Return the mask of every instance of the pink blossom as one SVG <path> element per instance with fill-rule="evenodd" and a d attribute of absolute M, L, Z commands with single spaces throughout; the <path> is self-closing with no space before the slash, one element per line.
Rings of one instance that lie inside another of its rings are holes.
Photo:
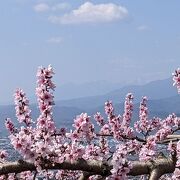
<path fill-rule="evenodd" d="M 94 135 L 94 126 L 90 121 L 90 116 L 87 115 L 87 113 L 83 113 L 81 114 L 74 119 L 74 123 L 73 125 L 75 128 L 76 129 L 75 132 L 77 135 L 77 137 L 85 138 L 87 141 L 91 141 L 93 139 Z"/>
<path fill-rule="evenodd" d="M 180 92 L 180 68 L 179 68 L 176 70 L 175 71 L 172 75 L 173 75 L 173 79 L 174 83 L 173 85 L 177 87 L 178 91 L 179 94 Z"/>
<path fill-rule="evenodd" d="M 129 93 L 126 95 L 124 107 L 123 122 L 122 121 L 123 126 L 129 126 L 130 124 L 130 123 L 132 116 L 133 107 L 133 103 L 132 100 L 133 102 L 133 97 L 132 93 Z"/>
<path fill-rule="evenodd" d="M 6 159 L 8 155 L 9 154 L 5 151 L 7 150 L 0 150 L 0 159 Z"/>
<path fill-rule="evenodd" d="M 128 150 L 127 149 L 127 144 L 121 144 L 117 146 L 116 149 L 115 154 L 114 152 L 112 161 L 113 165 L 113 169 L 111 171 L 112 175 L 108 178 L 117 179 L 128 179 L 127 177 L 127 173 L 129 172 L 131 168 L 131 164 L 127 159 Z"/>
<path fill-rule="evenodd" d="M 23 122 L 28 126 L 32 123 L 31 114 L 31 110 L 29 108 L 29 101 L 26 97 L 26 95 L 22 89 L 17 89 L 15 92 L 14 97 L 15 105 L 16 105 L 15 109 L 16 111 L 16 115 L 18 119 L 18 120 L 21 124 Z"/>
<path fill-rule="evenodd" d="M 10 133 L 15 133 L 16 131 L 15 127 L 10 118 L 7 118 L 5 122 L 5 125 L 7 129 Z"/>
<path fill-rule="evenodd" d="M 141 150 L 140 148 L 139 157 L 140 161 L 146 161 L 150 160 L 154 158 L 156 153 L 155 154 L 156 150 L 156 145 L 155 138 L 153 136 L 149 136 L 151 137 L 148 137 L 146 144 L 142 146 Z"/>
<path fill-rule="evenodd" d="M 148 114 L 147 101 L 147 97 L 142 97 L 142 100 L 140 104 L 139 117 L 139 121 L 136 122 L 134 126 L 135 127 L 137 132 L 144 134 L 146 134 L 150 129 L 150 121 L 148 119 Z"/>
<path fill-rule="evenodd" d="M 104 120 L 100 113 L 101 112 L 97 112 L 94 116 L 94 118 L 99 126 L 103 126 L 104 124 Z"/>
<path fill-rule="evenodd" d="M 172 143 L 172 140 L 168 145 L 167 151 L 168 150 L 172 153 L 176 152 L 177 146 L 176 144 Z"/>
<path fill-rule="evenodd" d="M 27 171 L 20 173 L 19 178 L 21 179 L 32 180 L 34 176 L 34 174 L 30 171 Z"/>
<path fill-rule="evenodd" d="M 110 134 L 110 128 L 108 124 L 106 124 L 103 126 L 102 127 L 100 130 L 100 134 L 105 134 L 103 135 L 107 134 L 106 135 Z"/>
<path fill-rule="evenodd" d="M 172 180 L 176 180 L 180 179 L 180 169 L 178 168 L 176 168 L 173 174 L 172 179 Z"/>
<path fill-rule="evenodd" d="M 172 127 L 171 127 L 167 125 L 165 124 L 167 123 L 162 123 L 162 125 L 160 129 L 156 132 L 155 137 L 156 141 L 161 141 L 165 139 L 168 135 L 172 134 Z"/>
<path fill-rule="evenodd" d="M 178 141 L 176 149 L 176 156 L 177 158 L 176 167 L 172 177 L 173 180 L 180 179 L 180 141 Z"/>
<path fill-rule="evenodd" d="M 111 101 L 107 101 L 105 104 L 105 112 L 108 116 L 109 115 L 113 114 L 114 110 L 113 106 Z"/>
<path fill-rule="evenodd" d="M 124 112 L 122 121 L 121 128 L 123 130 L 123 134 L 122 135 L 127 137 L 131 137 L 130 138 L 134 136 L 134 130 L 130 127 L 129 127 L 131 122 L 133 109 L 133 97 L 132 93 L 129 93 L 126 95 L 124 107 Z"/>

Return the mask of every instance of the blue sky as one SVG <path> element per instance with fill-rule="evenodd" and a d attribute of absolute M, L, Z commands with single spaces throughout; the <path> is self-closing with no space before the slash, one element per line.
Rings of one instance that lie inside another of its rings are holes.
<path fill-rule="evenodd" d="M 76 83 L 80 83 L 103 80 L 116 83 L 142 84 L 152 80 L 168 78 L 175 69 L 180 66 L 180 15 L 179 11 L 180 5 L 180 0 L 169 1 L 171 0 L 150 0 L 146 1 L 140 0 L 113 0 L 83 1 L 65 0 L 6 0 L 1 2 L 0 9 L 0 60 L 1 64 L 0 79 L 1 84 L 0 93 L 0 104 L 11 101 L 13 92 L 16 87 L 21 87 L 31 96 L 34 92 L 36 76 L 35 75 L 38 66 L 52 64 L 56 73 L 54 80 L 59 85 L 71 82 Z"/>

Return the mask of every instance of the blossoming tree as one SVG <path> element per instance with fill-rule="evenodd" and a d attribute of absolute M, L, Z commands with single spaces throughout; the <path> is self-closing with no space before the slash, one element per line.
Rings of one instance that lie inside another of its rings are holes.
<path fill-rule="evenodd" d="M 86 179 L 93 180 L 100 179 L 113 180 L 124 180 L 134 176 L 144 175 L 139 178 L 152 180 L 161 179 L 180 179 L 180 135 L 178 135 L 180 128 L 180 118 L 173 114 L 164 119 L 156 118 L 148 119 L 147 97 L 142 97 L 139 112 L 139 119 L 133 126 L 131 122 L 133 110 L 133 95 L 129 93 L 125 98 L 124 111 L 122 116 L 115 114 L 113 105 L 111 101 L 105 102 L 105 111 L 106 117 L 103 117 L 98 111 L 92 118 L 85 113 L 81 114 L 75 118 L 72 130 L 68 133 L 65 128 L 59 128 L 54 125 L 52 109 L 54 104 L 54 99 L 53 92 L 55 88 L 55 84 L 51 81 L 54 74 L 52 67 L 48 66 L 47 68 L 39 68 L 37 75 L 37 85 L 36 92 L 40 114 L 35 122 L 31 117 L 31 111 L 29 107 L 29 102 L 25 94 L 22 89 L 17 89 L 15 93 L 15 103 L 16 115 L 21 127 L 17 128 L 9 118 L 6 119 L 5 125 L 9 132 L 10 141 L 14 149 L 18 151 L 22 158 L 15 162 L 8 162 L 4 159 L 8 156 L 5 150 L 0 150 L 0 157 L 1 161 L 0 168 L 0 179 L 25 179 L 29 180 L 38 179 L 38 177 L 44 177 L 45 179 L 80 180 Z M 173 75 L 174 85 L 176 85 L 180 94 L 180 69 L 177 69 Z M 95 128 L 94 122 L 99 126 Z"/>

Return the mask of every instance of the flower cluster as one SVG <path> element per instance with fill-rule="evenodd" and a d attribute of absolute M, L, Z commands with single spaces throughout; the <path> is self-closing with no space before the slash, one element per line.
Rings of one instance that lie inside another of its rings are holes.
<path fill-rule="evenodd" d="M 14 125 L 10 118 L 7 118 L 5 122 L 6 129 L 12 134 L 16 132 L 16 130 Z"/>
<path fill-rule="evenodd" d="M 119 180 L 123 179 L 123 180 L 127 179 L 127 173 L 129 172 L 131 168 L 131 164 L 127 159 L 128 149 L 127 144 L 120 144 L 119 146 L 118 144 L 116 151 L 113 155 L 112 164 L 113 162 L 113 169 L 111 171 L 112 175 L 107 179 L 115 179 Z"/>
<path fill-rule="evenodd" d="M 177 158 L 176 167 L 172 177 L 173 180 L 180 179 L 180 140 L 177 144 L 176 149 L 176 154 Z"/>
<path fill-rule="evenodd" d="M 132 100 L 133 102 L 133 95 L 130 93 L 126 95 L 124 109 L 123 120 L 122 124 L 124 125 L 122 126 L 129 126 L 132 118 L 133 104 Z"/>
<path fill-rule="evenodd" d="M 164 140 L 167 136 L 172 134 L 173 133 L 173 129 L 176 128 L 178 128 L 180 123 L 180 121 L 179 123 L 180 119 L 173 113 L 174 114 L 171 114 L 166 118 L 163 120 L 161 120 L 160 125 L 160 127 L 158 131 L 156 132 L 155 137 L 156 141 L 160 141 Z"/>
<path fill-rule="evenodd" d="M 148 137 L 146 144 L 142 146 L 139 153 L 139 157 L 140 161 L 146 161 L 150 160 L 154 158 L 156 153 L 156 142 L 154 137 L 153 136 L 149 136 L 151 137 Z"/>
<path fill-rule="evenodd" d="M 1 150 L 0 153 L 0 160 L 3 160 L 7 158 L 8 154 L 5 150 Z"/>
<path fill-rule="evenodd" d="M 172 85 L 175 85 L 177 87 L 178 91 L 179 94 L 180 92 L 180 68 L 179 68 L 176 70 L 175 71 L 173 74 L 173 78 L 174 84 Z"/>
<path fill-rule="evenodd" d="M 133 128 L 130 127 L 130 124 L 132 119 L 133 105 L 133 97 L 132 93 L 128 93 L 126 96 L 125 100 L 124 111 L 122 123 L 121 127 L 123 130 L 123 136 L 129 137 L 130 138 L 134 137 L 134 132 Z"/>
<path fill-rule="evenodd" d="M 145 134 L 149 131 L 150 127 L 150 125 L 148 119 L 148 114 L 147 101 L 147 97 L 143 97 L 141 102 L 140 104 L 139 117 L 139 121 L 136 122 L 134 126 L 135 127 L 137 132 L 144 134 Z"/>
<path fill-rule="evenodd" d="M 97 112 L 94 116 L 94 118 L 99 126 L 103 126 L 104 124 L 104 119 L 100 113 L 101 112 Z"/>
<path fill-rule="evenodd" d="M 145 96 L 146 97 L 142 97 L 142 100 L 140 104 L 139 111 L 139 121 L 135 122 L 134 126 L 137 132 L 142 134 L 146 139 L 148 135 L 154 130 L 159 130 L 159 129 L 161 126 L 161 122 L 160 118 L 155 117 L 151 119 L 148 119 L 148 112 L 147 101 L 147 97 Z"/>
<path fill-rule="evenodd" d="M 101 133 L 106 134 L 109 132 L 109 133 L 113 135 L 113 137 L 117 140 L 121 140 L 125 137 L 131 138 L 134 137 L 134 131 L 130 126 L 132 116 L 133 106 L 132 99 L 133 101 L 133 96 L 130 92 L 129 94 L 127 94 L 125 101 L 124 109 L 124 113 L 122 117 L 119 115 L 115 115 L 114 110 L 114 109 L 113 105 L 111 101 L 107 101 L 105 104 L 105 113 L 107 114 L 108 118 L 108 124 L 104 124 L 104 125 L 101 129 Z"/>
<path fill-rule="evenodd" d="M 36 92 L 38 99 L 39 108 L 41 113 L 37 120 L 36 127 L 31 127 L 32 120 L 30 115 L 31 111 L 29 108 L 29 102 L 25 94 L 22 89 L 17 89 L 14 96 L 15 102 L 16 115 L 19 122 L 20 123 L 24 122 L 26 125 L 26 127 L 23 126 L 18 129 L 14 127 L 14 125 L 8 117 L 5 124 L 10 133 L 10 137 L 11 143 L 15 149 L 19 152 L 24 159 L 33 162 L 37 165 L 37 170 L 41 171 L 40 165 L 43 160 L 51 158 L 56 148 L 56 144 L 52 137 L 51 138 L 52 134 L 56 132 L 52 114 L 52 105 L 54 104 L 53 97 L 51 90 L 54 90 L 55 85 L 53 84 L 52 80 L 53 71 L 51 66 L 48 66 L 48 68 L 39 68 L 37 75 L 38 80 L 37 81 L 37 85 Z"/>
<path fill-rule="evenodd" d="M 29 101 L 26 96 L 26 95 L 22 89 L 18 89 L 15 91 L 14 98 L 16 114 L 18 120 L 21 124 L 23 122 L 28 126 L 32 123 L 31 114 L 31 110 L 29 108 Z"/>
<path fill-rule="evenodd" d="M 90 116 L 87 115 L 87 113 L 82 113 L 81 115 L 77 116 L 75 120 L 74 119 L 74 123 L 73 126 L 75 127 L 75 131 L 73 133 L 73 137 L 76 139 L 80 139 L 84 138 L 89 141 L 88 142 L 92 140 L 94 136 L 94 126 L 90 121 Z"/>
<path fill-rule="evenodd" d="M 51 79 L 52 79 L 54 73 L 52 67 L 49 65 L 47 69 L 45 68 L 40 67 L 38 70 L 37 77 L 37 84 L 36 93 L 38 101 L 39 107 L 41 113 L 38 119 L 37 120 L 37 128 L 46 132 L 46 131 L 49 133 L 54 133 L 55 127 L 53 120 L 52 113 L 52 106 L 54 105 L 54 101 L 53 99 L 54 97 L 52 91 L 54 90 L 55 86 Z"/>

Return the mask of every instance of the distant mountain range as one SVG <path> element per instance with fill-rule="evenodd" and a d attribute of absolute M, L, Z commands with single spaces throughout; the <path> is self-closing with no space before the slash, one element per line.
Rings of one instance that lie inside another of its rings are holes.
<path fill-rule="evenodd" d="M 176 88 L 172 86 L 172 79 L 166 79 L 164 80 L 154 81 L 145 85 L 140 86 L 136 85 L 132 86 L 127 86 L 110 92 L 103 95 L 93 96 L 86 97 L 67 100 L 56 101 L 56 104 L 54 108 L 54 118 L 56 122 L 57 126 L 65 127 L 70 128 L 74 118 L 78 115 L 83 112 L 87 112 L 91 116 L 98 111 L 104 115 L 104 103 L 108 100 L 112 100 L 117 114 L 122 114 L 124 109 L 124 102 L 125 96 L 128 92 L 132 92 L 135 98 L 134 101 L 134 110 L 133 121 L 138 120 L 139 103 L 142 96 L 146 95 L 148 97 L 149 101 L 148 100 L 149 114 L 150 118 L 157 116 L 162 118 L 166 117 L 169 113 L 175 113 L 180 116 L 180 95 L 177 94 Z M 0 124 L 1 122 L 0 130 L 3 134 L 7 132 L 5 129 L 4 122 L 5 118 L 9 117 L 16 121 L 14 105 L 7 105 L 5 106 L 0 106 Z M 37 119 L 39 113 L 36 103 L 31 105 L 33 119 Z"/>
<path fill-rule="evenodd" d="M 106 81 L 93 81 L 95 82 L 90 82 L 82 83 L 78 84 L 72 83 L 63 84 L 59 86 L 57 86 L 55 93 L 55 95 L 56 99 L 63 100 L 71 99 L 76 98 L 92 96 L 101 95 L 109 92 L 122 87 L 126 85 L 127 84 L 121 83 L 114 83 Z"/>
<path fill-rule="evenodd" d="M 100 106 L 105 103 L 104 102 L 108 100 L 112 100 L 115 103 L 125 102 L 124 101 L 126 94 L 130 92 L 134 94 L 134 100 L 135 102 L 139 102 L 142 96 L 147 96 L 149 100 L 150 99 L 161 99 L 169 97 L 176 96 L 177 92 L 176 88 L 172 86 L 173 83 L 171 78 L 168 79 L 155 81 L 154 81 L 144 85 L 137 85 L 127 86 L 111 91 L 108 93 L 101 95 L 95 96 L 91 96 L 80 98 L 76 98 L 69 100 L 57 101 L 56 103 L 60 106 L 73 107 L 71 106 L 76 107 L 82 109 L 87 109 L 96 107 Z"/>

